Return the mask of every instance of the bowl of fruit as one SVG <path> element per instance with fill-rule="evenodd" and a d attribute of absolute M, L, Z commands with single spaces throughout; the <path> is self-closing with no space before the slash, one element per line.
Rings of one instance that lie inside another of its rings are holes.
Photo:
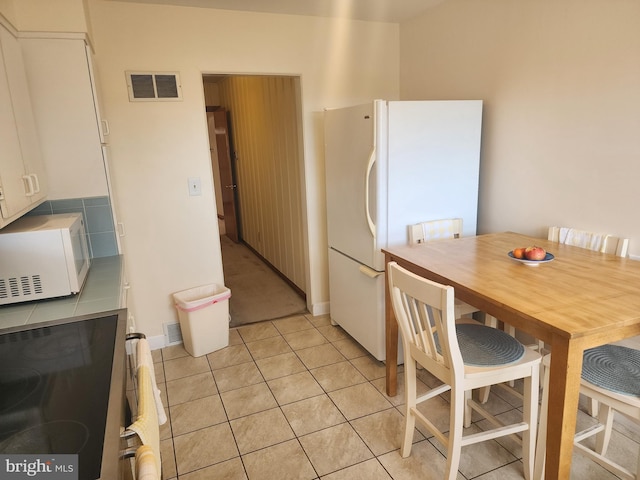
<path fill-rule="evenodd" d="M 554 259 L 554 255 L 546 251 L 543 247 L 535 246 L 521 247 L 515 248 L 507 254 L 509 257 L 518 262 L 528 266 L 536 266 L 542 263 L 548 263 Z"/>

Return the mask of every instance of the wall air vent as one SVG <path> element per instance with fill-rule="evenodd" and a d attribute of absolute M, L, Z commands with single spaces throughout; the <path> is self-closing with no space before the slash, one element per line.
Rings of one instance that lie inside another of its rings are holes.
<path fill-rule="evenodd" d="M 129 98 L 130 101 L 181 101 L 182 97 L 181 86 L 178 72 L 140 72 L 126 71 L 126 75 Z"/>
<path fill-rule="evenodd" d="M 183 342 L 182 335 L 179 323 L 167 323 L 163 324 L 165 336 L 165 345 L 167 346 L 177 344 Z"/>

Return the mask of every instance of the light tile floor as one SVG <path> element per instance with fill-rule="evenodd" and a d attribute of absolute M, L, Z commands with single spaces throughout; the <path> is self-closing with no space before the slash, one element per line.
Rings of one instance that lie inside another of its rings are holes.
<path fill-rule="evenodd" d="M 340 328 L 332 326 L 327 316 L 317 317 L 301 315 L 232 329 L 229 346 L 206 356 L 193 358 L 179 345 L 153 351 L 157 379 L 169 420 L 161 429 L 162 479 L 196 480 L 215 479 L 283 480 L 288 479 L 366 480 L 389 479 L 441 479 L 445 462 L 443 448 L 436 440 L 416 431 L 411 456 L 403 460 L 398 453 L 403 416 L 403 394 L 390 398 L 385 395 L 384 364 L 375 360 Z M 464 448 L 458 479 L 522 479 L 520 448 L 508 438 Z M 640 431 L 630 423 L 617 423 L 609 453 L 632 469 L 638 453 Z M 516 396 L 494 386 L 488 406 L 489 411 L 506 417 L 518 413 L 520 403 Z M 617 478 L 586 458 L 574 455 L 572 478 L 583 480 Z M 448 406 L 446 395 L 428 403 L 427 416 L 447 422 Z M 436 384 L 423 370 L 420 374 L 425 387 Z M 581 412 L 578 419 L 581 426 L 589 422 L 591 417 Z M 482 428 L 482 422 L 472 424 L 472 429 Z M 400 372 L 400 391 L 403 380 Z"/>

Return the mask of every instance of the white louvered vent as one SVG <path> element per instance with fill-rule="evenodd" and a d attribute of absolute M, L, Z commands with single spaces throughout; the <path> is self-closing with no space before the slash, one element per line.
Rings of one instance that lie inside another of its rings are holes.
<path fill-rule="evenodd" d="M 130 102 L 131 101 L 182 101 L 181 85 L 178 72 L 142 72 L 126 71 L 126 76 Z"/>
<path fill-rule="evenodd" d="M 179 323 L 170 323 L 172 324 L 165 323 L 164 327 L 166 342 L 167 346 L 180 343 L 183 341 Z"/>
<path fill-rule="evenodd" d="M 43 288 L 40 276 L 38 275 L 33 275 L 31 276 L 14 277 L 4 278 L 0 278 L 0 299 L 22 297 L 26 300 L 28 300 L 34 295 L 43 293 Z"/>

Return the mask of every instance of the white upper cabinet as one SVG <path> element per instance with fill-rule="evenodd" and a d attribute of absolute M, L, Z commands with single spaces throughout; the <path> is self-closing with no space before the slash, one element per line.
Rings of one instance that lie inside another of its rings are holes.
<path fill-rule="evenodd" d="M 24 173 L 24 167 L 11 96 L 4 67 L 4 56 L 0 47 L 0 214 L 0 227 L 4 225 L 2 218 L 8 218 L 30 205 L 31 201 L 25 194 L 23 177 Z"/>
<path fill-rule="evenodd" d="M 102 142 L 90 57 L 83 34 L 51 34 L 30 32 L 21 35 L 20 40 L 32 103 L 43 155 L 49 179 L 48 199 L 80 198 L 109 195 L 103 159 Z"/>
<path fill-rule="evenodd" d="M 11 222 L 39 204 L 46 198 L 47 188 L 47 180 L 34 118 L 21 49 L 17 39 L 4 26 L 0 25 L 0 203 L 0 228 Z"/>

